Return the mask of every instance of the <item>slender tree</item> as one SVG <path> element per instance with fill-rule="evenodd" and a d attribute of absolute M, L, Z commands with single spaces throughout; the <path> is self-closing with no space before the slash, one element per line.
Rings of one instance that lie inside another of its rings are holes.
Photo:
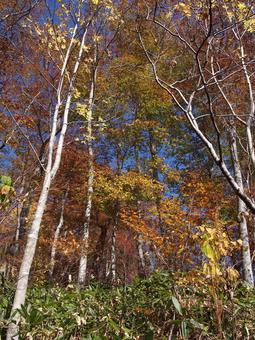
<path fill-rule="evenodd" d="M 31 227 L 28 234 L 27 241 L 18 277 L 14 300 L 12 307 L 12 313 L 21 307 L 25 301 L 29 275 L 35 253 L 37 241 L 43 215 L 46 205 L 48 195 L 51 184 L 56 174 L 60 164 L 64 140 L 65 137 L 70 109 L 71 100 L 73 93 L 76 76 L 80 65 L 85 43 L 89 22 L 83 28 L 83 32 L 78 52 L 71 75 L 64 107 L 64 114 L 62 120 L 60 134 L 57 143 L 56 151 L 54 150 L 56 143 L 56 138 L 55 138 L 57 129 L 60 109 L 64 99 L 64 82 L 68 63 L 70 55 L 73 49 L 78 28 L 81 18 L 81 13 L 79 13 L 76 24 L 75 24 L 69 44 L 64 57 L 57 91 L 57 98 L 55 108 L 53 115 L 48 150 L 47 167 L 46 165 L 43 184 Z M 15 322 L 10 323 L 7 333 L 7 340 L 11 339 L 17 335 L 19 315 L 17 312 L 14 317 Z"/>

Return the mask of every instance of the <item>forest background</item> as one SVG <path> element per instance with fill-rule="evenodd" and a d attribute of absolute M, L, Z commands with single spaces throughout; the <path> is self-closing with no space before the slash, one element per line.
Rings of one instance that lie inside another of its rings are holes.
<path fill-rule="evenodd" d="M 174 1 L 54 0 L 47 1 L 11 0 L 0 4 L 0 91 L 1 97 L 0 108 L 0 168 L 0 252 L 3 301 L 0 305 L 0 323 L 3 337 L 11 338 L 136 339 L 247 339 L 254 334 L 254 290 L 255 211 L 254 178 L 255 162 L 254 135 L 255 102 L 254 75 L 255 6 L 253 1 L 201 0 Z"/>

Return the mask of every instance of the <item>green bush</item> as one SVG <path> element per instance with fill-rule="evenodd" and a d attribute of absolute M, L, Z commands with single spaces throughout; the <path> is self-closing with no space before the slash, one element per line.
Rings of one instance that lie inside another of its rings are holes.
<path fill-rule="evenodd" d="M 105 288 L 98 284 L 93 284 L 84 290 L 79 290 L 76 286 L 60 287 L 34 287 L 30 289 L 26 304 L 20 311 L 22 319 L 20 326 L 20 338 L 43 339 L 81 339 L 85 340 L 114 339 L 168 339 L 171 333 L 172 339 L 217 339 L 221 336 L 227 339 L 244 339 L 255 334 L 255 294 L 253 290 L 241 284 L 233 291 L 222 287 L 219 291 L 219 299 L 222 305 L 222 312 L 220 324 L 215 311 L 215 302 L 212 298 L 208 288 L 194 286 L 176 285 L 169 274 L 162 272 L 156 272 L 148 278 L 137 281 L 126 287 Z M 0 292 L 3 297 L 0 302 L 0 324 L 3 338 L 8 321 L 8 315 L 13 294 L 13 290 L 5 282 L 1 288 Z M 223 333 L 220 335 L 220 327 Z"/>

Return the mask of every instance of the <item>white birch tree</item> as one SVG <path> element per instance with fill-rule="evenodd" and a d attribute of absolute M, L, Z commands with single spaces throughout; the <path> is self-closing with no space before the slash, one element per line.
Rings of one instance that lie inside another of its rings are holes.
<path fill-rule="evenodd" d="M 78 282 L 80 286 L 84 285 L 86 279 L 87 269 L 88 254 L 89 240 L 89 232 L 91 216 L 92 204 L 93 189 L 94 183 L 94 161 L 93 138 L 93 108 L 95 96 L 96 83 L 97 75 L 97 45 L 95 45 L 94 58 L 92 68 L 92 73 L 87 111 L 86 112 L 87 125 L 86 134 L 86 142 L 88 149 L 88 169 L 87 190 L 87 194 L 85 212 L 85 220 L 83 228 L 83 233 L 81 249 L 81 254 L 79 266 L 78 278 Z"/>
<path fill-rule="evenodd" d="M 242 12 L 230 4 L 223 7 L 221 1 L 208 1 L 208 5 L 205 10 L 202 4 L 197 5 L 191 0 L 186 2 L 181 6 L 166 6 L 160 6 L 156 0 L 153 7 L 147 6 L 145 21 L 152 31 L 165 35 L 165 41 L 160 47 L 156 38 L 154 46 L 148 43 L 148 36 L 143 29 L 142 21 L 137 28 L 138 37 L 142 48 L 151 66 L 154 77 L 159 86 L 168 93 L 178 112 L 183 112 L 193 130 L 205 146 L 207 151 L 238 198 L 238 210 L 241 240 L 242 238 L 243 267 L 245 279 L 252 285 L 254 284 L 252 275 L 247 222 L 244 214 L 255 213 L 255 203 L 251 194 L 243 185 L 242 172 L 246 172 L 245 168 L 241 169 L 240 157 L 236 144 L 240 142 L 239 136 L 245 136 L 245 142 L 241 143 L 240 148 L 244 148 L 245 158 L 248 152 L 249 161 L 254 171 L 254 158 L 253 125 L 255 109 L 253 88 L 254 72 L 252 64 L 253 56 L 250 52 L 249 35 L 253 28 L 249 21 L 252 15 L 251 6 L 247 3 Z M 162 74 L 161 69 L 164 64 L 165 70 L 167 59 L 165 55 L 173 46 L 189 59 L 192 63 L 187 70 L 183 70 L 183 76 L 178 78 L 174 74 L 173 70 L 178 63 L 176 58 L 169 68 L 169 74 Z M 233 168 L 229 167 L 229 158 L 225 150 L 227 135 L 226 122 L 234 120 L 238 126 L 234 142 L 232 133 L 232 145 L 229 151 L 233 157 Z M 247 86 L 241 90 L 243 100 L 240 105 L 240 98 L 233 96 L 236 78 Z M 219 24 L 217 20 L 220 15 L 225 19 Z M 206 16 L 199 21 L 199 16 L 206 11 Z M 182 19 L 177 21 L 175 15 L 178 13 Z M 195 37 L 193 32 L 198 32 L 198 27 L 202 28 Z M 236 54 L 236 45 L 240 53 Z M 229 61 L 226 65 L 226 55 Z M 247 111 L 247 97 L 249 109 Z M 240 109 L 244 110 L 240 114 Z"/>
<path fill-rule="evenodd" d="M 57 247 L 57 245 L 59 238 L 60 233 L 62 228 L 64 224 L 64 211 L 67 198 L 68 194 L 68 189 L 66 189 L 66 191 L 62 200 L 60 215 L 58 224 L 56 228 L 54 233 L 54 237 L 51 250 L 50 263 L 49 275 L 51 279 L 52 279 L 55 266 L 55 262 Z"/>
<path fill-rule="evenodd" d="M 27 240 L 21 265 L 19 272 L 12 309 L 13 318 L 7 330 L 7 340 L 18 339 L 18 333 L 19 313 L 16 312 L 25 302 L 29 276 L 34 257 L 42 219 L 51 185 L 59 167 L 63 148 L 64 140 L 67 128 L 71 102 L 78 70 L 82 59 L 85 42 L 90 22 L 89 20 L 81 26 L 81 10 L 80 8 L 75 25 L 72 30 L 72 33 L 63 60 L 56 95 L 56 103 L 52 119 L 49 144 L 48 147 L 48 155 L 42 187 L 30 230 L 29 229 Z M 68 75 L 69 80 L 66 94 L 65 90 L 65 82 L 67 74 L 68 63 L 72 52 L 76 44 L 77 34 L 80 29 L 83 31 L 79 45 L 73 68 L 70 75 Z M 61 124 L 61 130 L 57 141 L 56 135 L 61 107 L 64 104 L 64 111 Z M 83 1 L 79 4 L 82 5 Z"/>

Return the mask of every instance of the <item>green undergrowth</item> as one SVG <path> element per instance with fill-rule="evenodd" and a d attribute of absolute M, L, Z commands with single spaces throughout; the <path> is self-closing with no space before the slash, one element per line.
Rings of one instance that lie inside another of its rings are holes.
<path fill-rule="evenodd" d="M 27 301 L 20 311 L 21 316 L 20 331 L 20 339 L 85 339 L 89 340 L 112 339 L 162 339 L 255 339 L 255 291 L 239 282 L 234 288 L 218 287 L 216 294 L 211 294 L 211 289 L 205 285 L 177 284 L 170 275 L 164 272 L 157 272 L 145 279 L 140 279 L 130 285 L 123 287 L 106 288 L 96 282 L 82 291 L 72 284 L 66 287 L 34 286 L 29 289 Z M 5 338 L 6 328 L 10 319 L 10 308 L 13 295 L 13 288 L 11 284 L 3 282 L 0 288 L 0 317 L 1 339 Z"/>

